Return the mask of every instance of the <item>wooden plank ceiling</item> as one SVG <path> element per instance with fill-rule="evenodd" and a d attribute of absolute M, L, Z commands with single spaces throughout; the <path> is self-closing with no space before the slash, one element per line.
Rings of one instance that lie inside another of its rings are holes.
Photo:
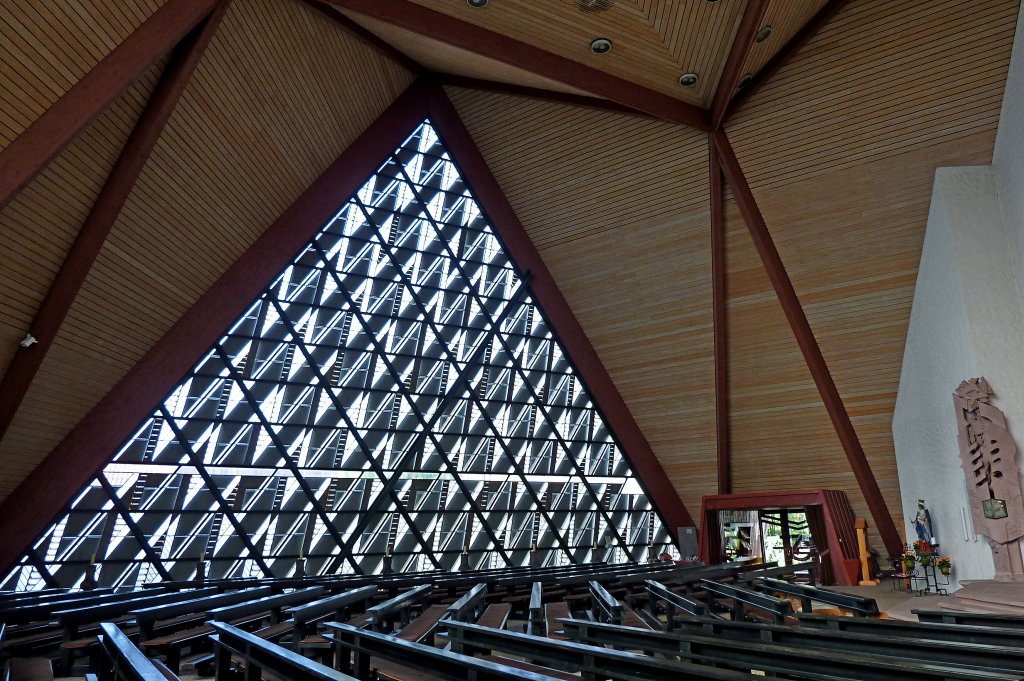
<path fill-rule="evenodd" d="M 730 119 L 726 128 L 894 517 L 902 517 L 890 428 L 934 168 L 990 162 L 1019 0 L 934 0 L 928 3 L 853 0 Z M 0 448 L 0 499 L 4 498 L 270 223 L 413 79 L 409 72 L 299 0 L 235 0 L 173 116 Z M 707 135 L 650 118 L 464 87 L 448 87 L 450 97 L 689 510 L 716 488 Z M 734 491 L 815 487 L 843 488 L 861 516 L 867 508 L 735 205 L 726 198 L 730 422 Z M 605 11 L 582 11 L 576 1 L 493 0 L 482 10 L 456 0 L 414 0 L 419 4 L 702 107 L 710 102 L 746 5 L 744 0 L 616 0 Z M 0 365 L 6 367 L 162 69 L 160 62 L 131 87 L 0 213 L 0 329 Z M 93 0 L 40 5 L 0 0 L 0 142 L 4 147 L 159 6 L 157 1 Z M 431 70 L 572 93 L 574 88 L 354 14 L 349 16 Z M 753 47 L 741 73 L 759 70 L 824 4 L 823 0 L 775 0 L 767 10 L 772 37 Z M 588 43 L 599 35 L 615 41 L 611 54 L 593 56 Z M 697 88 L 681 88 L 676 80 L 684 70 L 701 73 Z"/>

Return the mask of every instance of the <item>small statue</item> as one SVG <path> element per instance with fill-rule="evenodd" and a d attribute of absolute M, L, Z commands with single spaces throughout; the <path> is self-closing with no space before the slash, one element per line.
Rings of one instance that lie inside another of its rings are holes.
<path fill-rule="evenodd" d="M 920 540 L 930 544 L 934 543 L 933 538 L 934 537 L 931 520 L 929 512 L 925 506 L 925 501 L 922 499 L 918 499 L 918 507 L 916 515 L 913 521 L 917 535 Z"/>

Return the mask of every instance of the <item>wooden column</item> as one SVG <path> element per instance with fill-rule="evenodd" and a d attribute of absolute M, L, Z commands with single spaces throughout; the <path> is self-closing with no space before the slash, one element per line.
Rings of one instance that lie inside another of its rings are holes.
<path fill-rule="evenodd" d="M 138 120 L 104 186 L 79 232 L 29 328 L 29 332 L 38 342 L 28 347 L 19 347 L 0 383 L 0 394 L 5 396 L 0 412 L 0 441 L 3 438 L 103 245 L 144 167 L 149 156 L 225 13 L 228 3 L 223 1 L 213 13 L 178 45 L 155 90 Z"/>
<path fill-rule="evenodd" d="M 820 394 L 886 548 L 891 555 L 898 555 L 902 548 L 902 542 L 843 403 L 765 222 L 724 131 L 719 128 L 711 136 L 720 163 L 763 264 Z"/>
<path fill-rule="evenodd" d="M 163 6 L 98 64 L 0 153 L 0 208 L 4 207 L 15 194 L 26 185 L 84 128 L 151 65 L 166 54 L 217 7 L 221 0 L 169 0 Z"/>
<path fill-rule="evenodd" d="M 718 494 L 727 494 L 731 492 L 731 478 L 729 444 L 728 401 L 728 353 L 726 295 L 725 226 L 722 173 L 714 147 L 709 140 L 712 277 L 713 341 L 715 392 L 716 439 Z"/>

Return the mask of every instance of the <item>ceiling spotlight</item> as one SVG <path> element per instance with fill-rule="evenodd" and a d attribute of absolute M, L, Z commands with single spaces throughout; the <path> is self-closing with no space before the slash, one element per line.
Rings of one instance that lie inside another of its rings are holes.
<path fill-rule="evenodd" d="M 737 91 L 741 91 L 746 89 L 751 83 L 753 78 L 752 74 L 748 73 L 741 77 L 737 85 Z"/>
<path fill-rule="evenodd" d="M 481 8 L 487 5 L 489 0 L 467 0 L 468 4 L 472 7 L 477 8 Z"/>
<path fill-rule="evenodd" d="M 696 85 L 698 81 L 698 74 L 694 73 L 685 73 L 680 76 L 678 80 L 679 84 L 685 87 L 692 87 Z"/>
<path fill-rule="evenodd" d="M 755 37 L 755 43 L 761 43 L 767 40 L 773 33 L 773 29 L 771 25 L 766 25 L 760 29 L 757 33 Z"/>
<path fill-rule="evenodd" d="M 608 53 L 612 48 L 612 43 L 610 39 L 604 38 L 596 38 L 590 45 L 592 52 L 599 55 Z"/>

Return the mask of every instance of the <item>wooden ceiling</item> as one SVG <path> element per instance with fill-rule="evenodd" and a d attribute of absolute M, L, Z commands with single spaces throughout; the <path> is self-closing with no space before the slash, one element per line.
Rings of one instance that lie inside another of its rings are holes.
<path fill-rule="evenodd" d="M 558 98 L 595 90 L 497 56 L 346 9 L 317 11 L 301 0 L 233 0 L 0 445 L 0 501 L 8 495 L 297 197 L 416 77 L 404 63 L 343 25 L 346 16 L 431 71 L 552 91 L 552 100 L 494 88 L 449 87 L 450 97 L 689 510 L 696 513 L 701 496 L 717 491 L 707 135 L 686 126 Z M 894 518 L 902 517 L 891 434 L 891 419 L 934 170 L 937 166 L 990 163 L 1019 0 L 934 0 L 928 3 L 851 0 L 731 116 L 725 126 Z M 868 513 L 833 428 L 731 197 L 726 200 L 731 454 L 734 491 L 824 486 L 846 490 L 860 516 Z M 574 0 L 495 0 L 476 10 L 463 0 L 412 0 L 416 4 L 684 103 L 709 108 L 749 5 L 743 0 L 617 0 L 605 11 L 583 12 Z M 163 70 L 162 59 L 117 98 L 1 211 L 0 218 L 0 368 L 9 364 Z M 156 0 L 81 0 L 75 3 L 0 2 L 0 153 L 163 4 Z M 773 0 L 764 11 L 773 36 L 745 52 L 738 74 L 758 72 L 825 4 L 822 0 Z M 613 52 L 597 57 L 588 48 L 593 37 L 612 38 Z M 684 70 L 701 74 L 696 88 L 681 88 L 676 81 Z"/>

